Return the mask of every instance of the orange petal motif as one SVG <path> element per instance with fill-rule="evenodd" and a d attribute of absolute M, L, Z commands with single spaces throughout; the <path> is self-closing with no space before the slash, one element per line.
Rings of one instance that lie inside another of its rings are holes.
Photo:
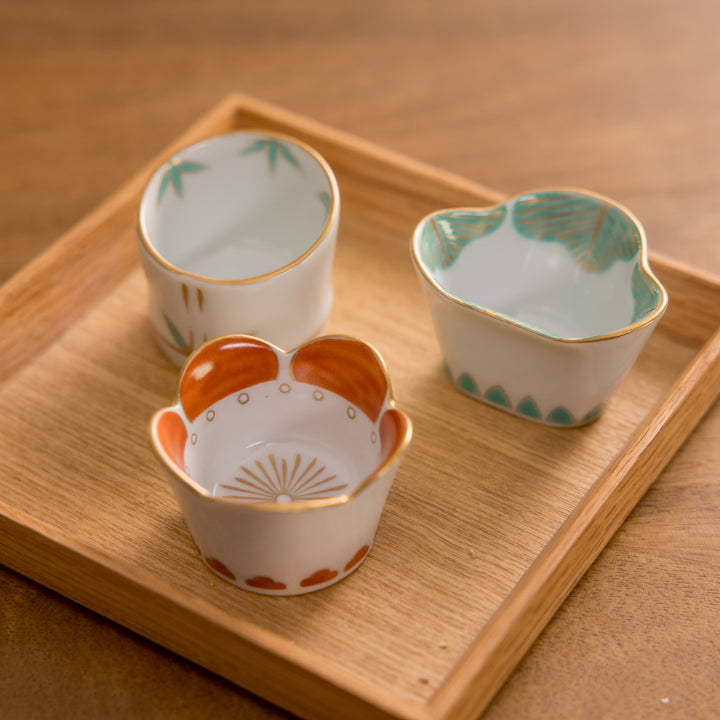
<path fill-rule="evenodd" d="M 248 586 L 261 589 L 274 590 L 282 590 L 286 589 L 286 585 L 282 582 L 276 581 L 269 577 L 265 576 L 256 576 L 256 577 L 244 580 Z"/>
<path fill-rule="evenodd" d="M 189 420 L 192 421 L 210 406 L 224 397 L 255 384 L 275 379 L 278 373 L 278 359 L 273 348 L 260 340 L 248 337 L 240 338 L 221 338 L 205 346 L 193 359 L 184 372 L 180 386 L 180 400 Z"/>
<path fill-rule="evenodd" d="M 388 383 L 385 370 L 380 360 L 372 349 L 364 343 L 347 338 L 336 338 L 330 337 L 310 342 L 297 350 L 290 365 L 293 377 L 299 381 L 326 389 L 339 395 L 358 407 L 375 422 L 379 414 L 388 391 Z"/>
<path fill-rule="evenodd" d="M 180 416 L 171 409 L 165 409 L 158 418 L 156 426 L 159 445 L 171 459 L 179 469 L 184 470 L 184 451 L 187 438 L 187 432 L 183 421 Z"/>
<path fill-rule="evenodd" d="M 370 545 L 364 545 L 345 566 L 344 571 L 347 572 L 358 564 L 367 554 L 370 548 Z"/>
<path fill-rule="evenodd" d="M 205 557 L 205 561 L 213 570 L 227 578 L 234 581 L 236 579 L 234 574 L 226 567 L 224 563 L 217 559 L 212 557 Z"/>
<path fill-rule="evenodd" d="M 333 579 L 338 575 L 337 571 L 332 571 L 328 569 L 323 569 L 318 571 L 317 571 L 307 578 L 303 579 L 300 583 L 300 587 L 309 587 L 327 582 Z"/>
<path fill-rule="evenodd" d="M 392 453 L 403 441 L 408 430 L 408 417 L 396 409 L 393 408 L 386 411 L 383 416 L 380 423 L 381 455 L 381 462 L 385 462 Z"/>

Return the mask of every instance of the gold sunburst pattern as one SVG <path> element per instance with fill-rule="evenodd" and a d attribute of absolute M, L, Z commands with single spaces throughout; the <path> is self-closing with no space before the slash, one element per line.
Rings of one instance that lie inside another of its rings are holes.
<path fill-rule="evenodd" d="M 290 459 L 279 457 L 274 453 L 268 453 L 267 458 L 255 461 L 254 466 L 241 466 L 241 474 L 235 477 L 233 484 L 220 484 L 219 487 L 226 491 L 221 497 L 242 502 L 268 502 L 287 503 L 334 495 L 348 488 L 346 483 L 336 484 L 337 476 L 326 468 L 316 457 L 305 458 L 299 453 L 295 453 Z"/>

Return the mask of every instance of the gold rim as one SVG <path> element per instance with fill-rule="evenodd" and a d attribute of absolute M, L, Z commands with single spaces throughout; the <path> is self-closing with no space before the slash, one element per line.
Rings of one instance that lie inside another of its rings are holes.
<path fill-rule="evenodd" d="M 205 501 L 215 502 L 227 506 L 237 507 L 250 512 L 298 512 L 347 504 L 354 498 L 385 475 L 405 451 L 411 441 L 413 428 L 410 417 L 395 405 L 389 376 L 384 359 L 372 345 L 358 338 L 346 335 L 327 335 L 315 338 L 288 351 L 284 351 L 268 341 L 253 336 L 241 334 L 229 334 L 216 337 L 202 344 L 187 359 L 180 372 L 173 404 L 162 408 L 154 413 L 149 424 L 150 441 L 154 451 L 164 466 L 172 475 Z M 292 355 L 302 348 L 317 341 L 329 339 L 349 340 L 361 343 L 370 349 L 380 364 L 387 383 L 387 400 L 389 408 L 398 412 L 405 422 L 405 433 L 393 451 L 380 466 L 349 493 L 332 497 L 306 500 L 283 504 L 267 502 L 255 503 L 243 503 L 210 495 L 207 490 L 173 462 L 162 449 L 158 441 L 156 432 L 157 422 L 161 414 L 168 410 L 182 409 L 179 396 L 180 388 L 186 369 L 196 354 L 209 344 L 226 339 L 238 340 L 246 338 L 258 340 L 284 355 Z"/>
<path fill-rule="evenodd" d="M 329 164 L 318 151 L 303 141 L 286 134 L 257 128 L 253 128 L 210 136 L 180 149 L 152 171 L 142 190 L 136 213 L 136 234 L 143 248 L 153 260 L 170 272 L 198 281 L 216 285 L 238 285 L 254 283 L 280 274 L 295 266 L 311 254 L 323 241 L 336 221 L 339 210 L 339 190 L 336 178 Z M 224 280 L 217 279 L 190 272 L 172 264 L 161 255 L 150 241 L 141 219 L 141 210 L 145 202 L 149 185 L 157 174 L 172 157 L 195 147 L 216 139 L 244 135 L 256 135 L 281 140 L 296 146 L 314 159 L 324 172 L 330 186 L 330 205 L 326 222 L 321 232 L 311 246 L 299 256 L 284 266 L 263 274 L 247 278 Z"/>
<path fill-rule="evenodd" d="M 647 256 L 647 241 L 644 228 L 634 213 L 620 203 L 604 195 L 590 191 L 569 187 L 551 187 L 526 191 L 503 202 L 483 207 L 463 206 L 441 209 L 428 214 L 416 226 L 411 241 L 411 254 L 415 266 L 436 292 L 455 304 L 552 341 L 571 344 L 597 342 L 623 336 L 652 323 L 665 312 L 668 302 L 668 293 L 650 268 Z M 512 318 L 475 304 L 466 302 L 447 292 L 427 270 L 420 257 L 418 245 L 421 229 L 429 220 L 449 212 L 465 212 L 489 211 L 504 206 L 523 197 L 546 192 L 564 192 L 600 200 L 614 207 L 629 217 L 639 232 L 640 238 L 640 262 L 643 270 L 654 282 L 661 294 L 661 301 L 652 313 L 643 319 L 612 332 L 593 336 L 573 338 L 554 335 L 541 329 L 523 323 Z"/>

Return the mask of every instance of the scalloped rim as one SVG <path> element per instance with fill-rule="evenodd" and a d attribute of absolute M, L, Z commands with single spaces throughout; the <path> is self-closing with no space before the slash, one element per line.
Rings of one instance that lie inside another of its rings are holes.
<path fill-rule="evenodd" d="M 250 128 L 232 132 L 213 135 L 179 149 L 156 167 L 150 174 L 142 189 L 136 213 L 136 233 L 141 245 L 151 258 L 165 269 L 175 274 L 213 285 L 242 285 L 258 282 L 283 273 L 298 264 L 315 251 L 329 233 L 336 221 L 339 213 L 340 195 L 336 177 L 329 164 L 318 151 L 304 141 L 289 135 L 260 128 Z M 141 210 L 145 203 L 149 185 L 171 158 L 188 150 L 222 138 L 241 137 L 249 135 L 280 140 L 293 145 L 304 151 L 321 167 L 327 178 L 330 190 L 330 204 L 326 221 L 322 231 L 309 248 L 289 263 L 269 272 L 254 277 L 225 280 L 216 279 L 190 272 L 170 263 L 160 254 L 152 243 L 141 220 Z"/>
<path fill-rule="evenodd" d="M 325 335 L 301 344 L 289 351 L 284 351 L 266 340 L 249 335 L 237 334 L 230 334 L 214 338 L 200 346 L 188 357 L 180 372 L 177 384 L 174 403 L 160 409 L 153 414 L 149 426 L 150 441 L 153 449 L 165 468 L 197 495 L 205 500 L 236 508 L 240 511 L 283 512 L 298 512 L 346 504 L 387 473 L 390 468 L 398 463 L 412 439 L 413 427 L 410 417 L 396 406 L 386 365 L 382 357 L 372 345 L 360 339 L 345 335 Z M 393 450 L 377 469 L 363 480 L 352 492 L 332 497 L 306 500 L 286 504 L 270 503 L 261 503 L 241 504 L 211 495 L 189 475 L 172 461 L 162 447 L 157 437 L 157 425 L 160 415 L 169 410 L 180 411 L 184 417 L 179 395 L 181 383 L 186 370 L 196 355 L 205 347 L 220 340 L 236 340 L 245 338 L 262 342 L 275 351 L 284 355 L 292 355 L 301 348 L 321 340 L 334 339 L 349 340 L 363 344 L 371 350 L 383 372 L 387 383 L 387 392 L 386 397 L 388 408 L 398 412 L 405 422 L 405 434 L 397 441 Z"/>
<path fill-rule="evenodd" d="M 669 302 L 667 292 L 650 268 L 647 256 L 647 241 L 644 228 L 636 216 L 623 205 L 604 195 L 590 191 L 571 187 L 549 187 L 527 191 L 491 206 L 482 207 L 462 206 L 447 208 L 435 211 L 425 216 L 416 226 L 411 239 L 411 256 L 416 267 L 423 277 L 435 291 L 453 303 L 549 340 L 564 343 L 577 343 L 598 342 L 625 335 L 653 323 L 663 315 Z M 421 231 L 428 221 L 446 213 L 462 211 L 484 214 L 500 207 L 507 207 L 511 203 L 525 197 L 547 192 L 568 193 L 600 200 L 611 205 L 630 218 L 640 234 L 640 264 L 645 275 L 653 282 L 660 292 L 662 299 L 653 312 L 643 319 L 612 332 L 594 336 L 572 338 L 555 335 L 536 327 L 521 322 L 509 316 L 463 300 L 447 292 L 437 281 L 422 261 L 419 249 Z"/>

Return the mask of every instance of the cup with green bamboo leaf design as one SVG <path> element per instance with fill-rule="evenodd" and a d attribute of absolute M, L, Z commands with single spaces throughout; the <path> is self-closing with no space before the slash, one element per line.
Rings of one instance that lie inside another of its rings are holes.
<path fill-rule="evenodd" d="M 333 302 L 332 273 L 341 201 L 335 175 L 323 156 L 301 140 L 266 130 L 244 130 L 211 137 L 180 150 L 154 171 L 143 192 L 137 214 L 137 240 L 149 290 L 149 313 L 156 341 L 166 357 L 179 367 L 194 349 L 211 338 L 234 333 L 252 334 L 280 346 L 292 347 L 310 339 L 322 329 Z"/>

